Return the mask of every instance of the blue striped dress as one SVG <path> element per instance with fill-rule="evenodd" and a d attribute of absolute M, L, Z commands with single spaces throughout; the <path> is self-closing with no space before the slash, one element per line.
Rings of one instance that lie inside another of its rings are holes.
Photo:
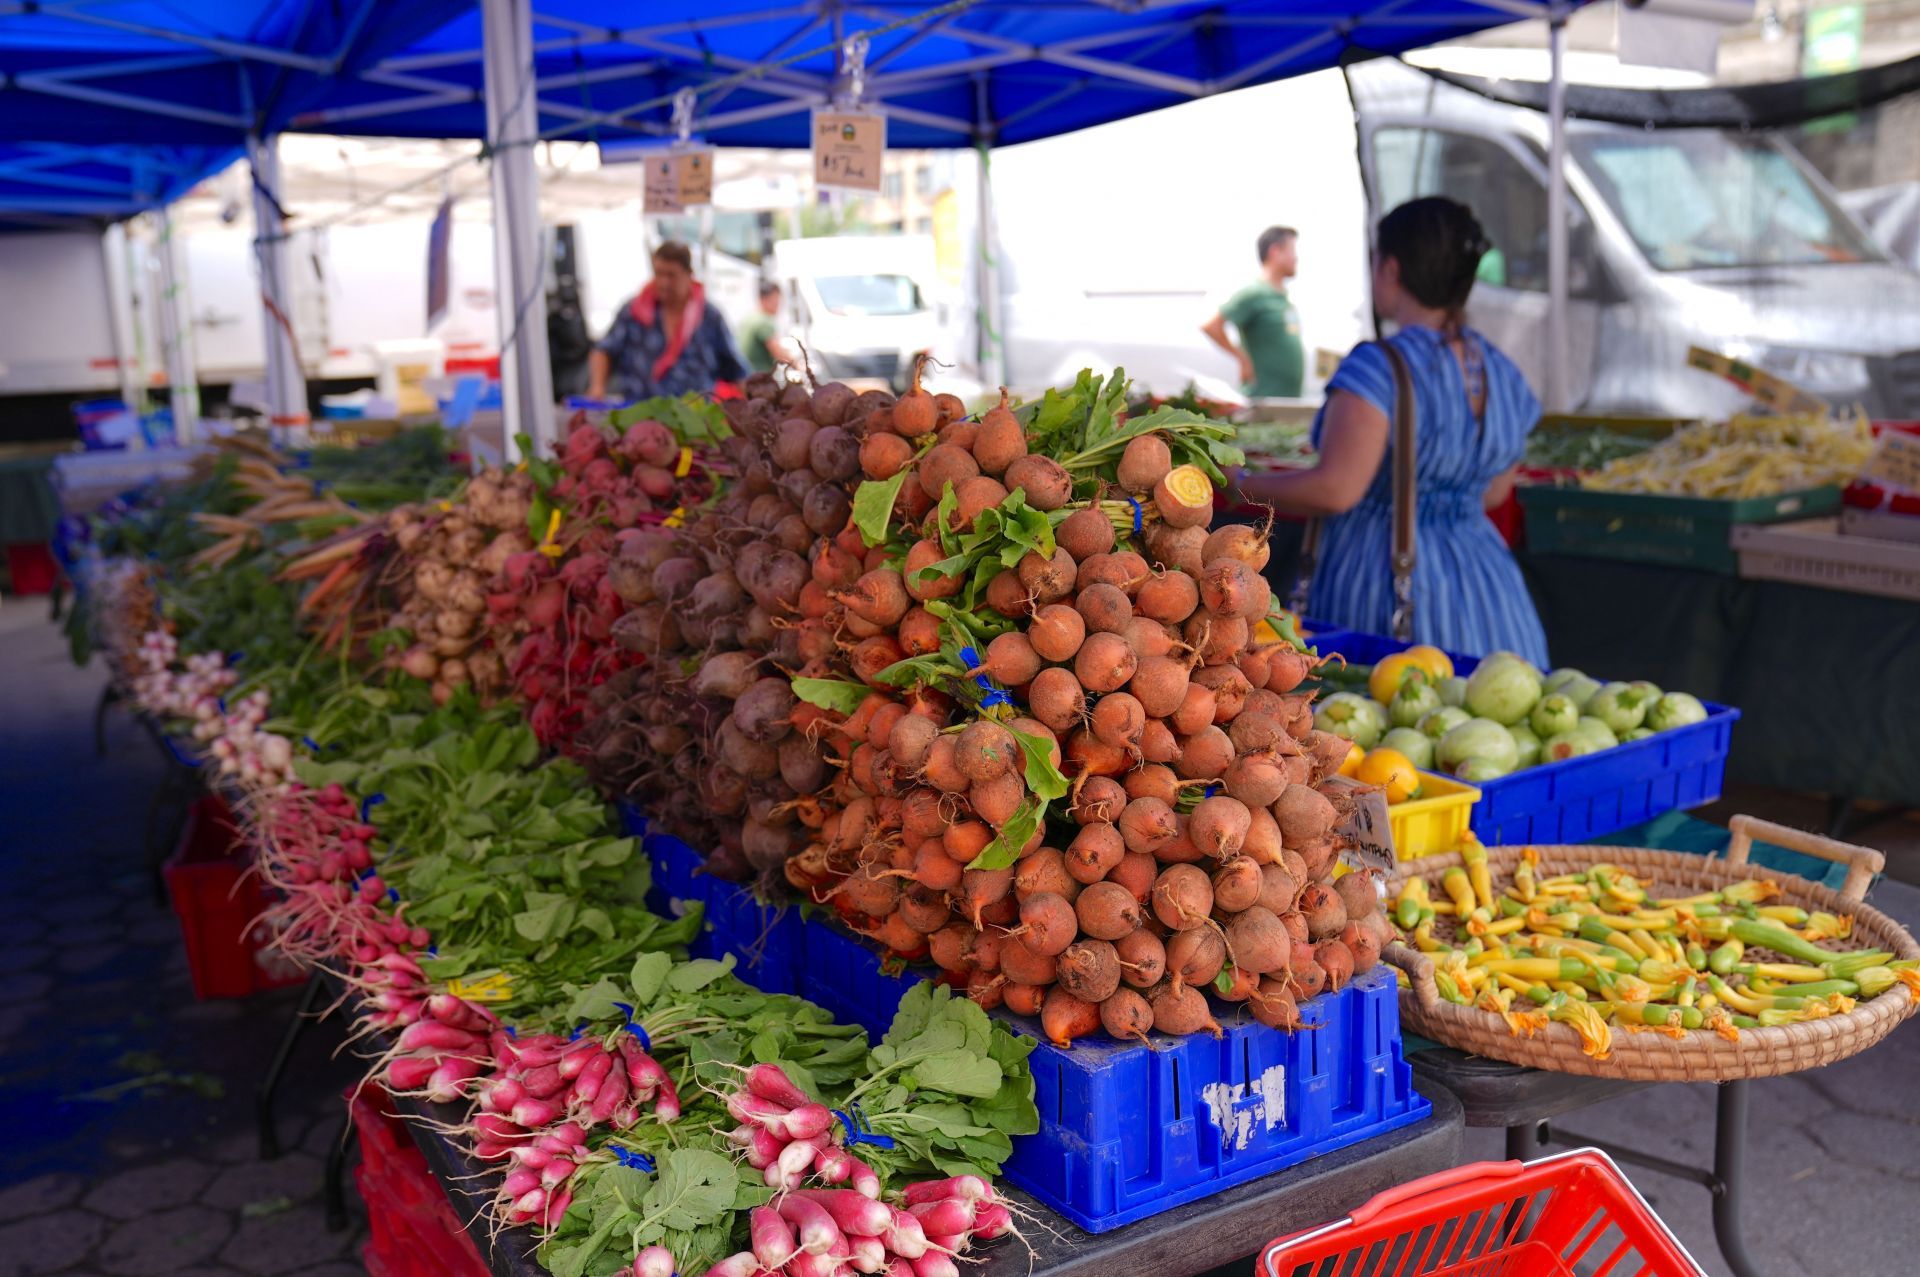
<path fill-rule="evenodd" d="M 1548 660 L 1544 631 L 1514 559 L 1482 507 L 1488 483 L 1521 458 L 1526 436 L 1540 417 L 1541 407 L 1518 368 L 1484 337 L 1469 329 L 1466 335 L 1482 352 L 1487 387 L 1483 420 L 1475 420 L 1459 362 L 1440 333 L 1413 327 L 1390 338 L 1410 366 L 1417 403 L 1417 539 L 1413 597 L 1415 640 L 1476 657 L 1495 650 L 1512 650 L 1545 670 Z M 1309 611 L 1316 618 L 1373 634 L 1389 634 L 1393 609 L 1391 564 L 1392 434 L 1387 452 L 1364 498 L 1349 511 L 1326 521 Z M 1359 395 L 1391 419 L 1395 397 L 1392 371 L 1386 355 L 1371 343 L 1358 346 L 1342 363 L 1327 387 Z M 1324 408 L 1312 431 L 1316 447 L 1324 427 Z"/>

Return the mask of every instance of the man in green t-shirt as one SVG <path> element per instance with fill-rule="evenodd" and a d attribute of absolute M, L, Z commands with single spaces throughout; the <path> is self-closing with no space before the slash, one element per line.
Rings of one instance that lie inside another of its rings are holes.
<path fill-rule="evenodd" d="M 780 363 L 797 366 L 797 361 L 778 334 L 776 322 L 782 299 L 782 289 L 778 283 L 766 282 L 760 286 L 758 311 L 741 329 L 738 340 L 750 371 L 772 373 Z"/>
<path fill-rule="evenodd" d="M 1303 392 L 1304 354 L 1298 314 L 1285 292 L 1285 284 L 1297 271 L 1297 232 L 1290 227 L 1269 227 L 1256 241 L 1264 278 L 1238 291 L 1202 329 L 1215 344 L 1238 361 L 1241 389 L 1250 398 L 1299 398 Z M 1238 344 L 1227 331 L 1230 323 L 1238 336 Z"/>

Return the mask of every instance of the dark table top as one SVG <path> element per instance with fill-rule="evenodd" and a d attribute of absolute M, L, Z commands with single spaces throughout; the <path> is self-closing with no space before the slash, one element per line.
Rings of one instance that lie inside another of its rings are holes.
<path fill-rule="evenodd" d="M 1460 1164 L 1464 1115 L 1459 1101 L 1441 1087 L 1420 1085 L 1434 1112 L 1425 1120 L 1108 1233 L 1089 1235 L 1018 1190 L 1008 1190 L 1010 1202 L 1033 1218 L 1021 1227 L 1037 1252 L 1033 1256 L 1016 1240 L 1002 1241 L 969 1256 L 985 1261 L 966 1270 L 973 1277 L 1092 1277 L 1125 1273 L 1183 1277 L 1256 1253 L 1275 1237 L 1338 1219 L 1381 1190 Z M 479 1212 L 494 1178 L 449 1138 L 415 1119 L 407 1125 L 495 1277 L 542 1277 L 544 1271 L 533 1257 L 534 1241 L 527 1229 L 508 1229 L 491 1238 Z M 458 1109 L 402 1099 L 393 1102 L 402 1115 L 450 1124 L 461 1120 Z"/>

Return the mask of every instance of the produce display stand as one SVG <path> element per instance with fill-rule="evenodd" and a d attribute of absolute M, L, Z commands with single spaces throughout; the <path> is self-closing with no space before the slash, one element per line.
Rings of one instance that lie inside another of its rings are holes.
<path fill-rule="evenodd" d="M 1007 1199 L 1030 1217 L 1022 1226 L 1035 1254 L 1015 1241 L 991 1247 L 964 1270 L 975 1277 L 1096 1277 L 1122 1273 L 1185 1277 L 1253 1254 L 1279 1230 L 1310 1226 L 1351 1202 L 1457 1164 L 1462 1156 L 1463 1112 L 1458 1100 L 1437 1087 L 1427 1088 L 1433 1112 L 1417 1124 L 1189 1204 L 1143 1222 L 1096 1235 L 1086 1234 L 1017 1188 L 1005 1189 Z M 544 1277 L 545 1272 L 531 1256 L 532 1238 L 524 1229 L 509 1229 L 490 1237 L 486 1223 L 478 1218 L 480 1169 L 453 1142 L 418 1119 L 408 1124 L 431 1169 L 445 1188 L 494 1277 Z M 402 1098 L 393 1107 L 408 1118 L 453 1121 L 459 1114 Z"/>
<path fill-rule="evenodd" d="M 1855 798 L 1920 806 L 1920 723 L 1910 711 L 1920 700 L 1920 609 L 1907 601 L 1775 581 L 1751 580 L 1656 565 L 1527 552 L 1518 556 L 1556 664 L 1595 670 L 1629 670 L 1664 687 L 1685 688 L 1705 700 L 1740 706 L 1743 718 L 1727 760 L 1728 782 L 1833 796 L 1829 834 L 1841 836 Z M 1808 727 L 1834 723 L 1813 742 Z"/>
<path fill-rule="evenodd" d="M 1461 1037 L 1454 1031 L 1468 1009 L 1449 1006 L 1437 1018 L 1415 975 L 1415 990 L 1402 1006 L 1415 1028 L 1459 1044 L 1412 1052 L 1409 1062 L 1422 1081 L 1445 1088 L 1462 1102 L 1468 1126 L 1504 1128 L 1509 1158 L 1524 1158 L 1546 1144 L 1595 1147 L 1618 1160 L 1699 1184 L 1711 1192 L 1714 1234 L 1727 1264 L 1736 1277 L 1758 1277 L 1740 1230 L 1750 1080 L 1830 1063 L 1872 1045 L 1913 1012 L 1914 996 L 1906 989 L 1894 989 L 1844 1015 L 1784 1027 L 1743 1030 L 1733 1043 L 1701 1030 L 1677 1040 L 1649 1032 L 1615 1037 L 1616 1057 L 1594 1062 L 1582 1053 L 1571 1030 L 1555 1025 L 1537 1038 L 1501 1041 L 1491 1013 L 1472 1013 L 1487 1023 Z M 1555 1129 L 1551 1119 L 1666 1081 L 1711 1081 L 1717 1083 L 1714 1152 L 1711 1168 L 1697 1167 L 1620 1144 Z M 1911 936 L 1862 902 L 1869 884 L 1884 862 L 1880 853 L 1736 817 L 1726 860 L 1701 859 L 1694 882 L 1772 876 L 1747 861 L 1754 829 L 1794 851 L 1846 865 L 1846 881 L 1838 891 L 1788 879 L 1786 898 L 1853 914 L 1869 945 L 1885 945 L 1902 958 L 1920 954 Z M 1654 868 L 1655 857 L 1691 858 L 1678 853 L 1640 852 L 1641 865 L 1623 848 L 1591 848 L 1644 876 L 1663 872 Z M 1406 866 L 1405 872 L 1425 874 L 1458 857 L 1436 857 Z M 1391 960 L 1407 963 L 1411 951 L 1394 947 Z M 1541 848 L 1542 864 L 1552 864 L 1554 848 Z M 1500 858 L 1507 849 L 1493 848 L 1488 858 Z"/>
<path fill-rule="evenodd" d="M 1735 528 L 1731 539 L 1738 556 L 1739 575 L 1745 579 L 1776 580 L 1834 591 L 1847 591 L 1920 602 L 1920 545 L 1843 534 L 1834 518 Z"/>
<path fill-rule="evenodd" d="M 1539 552 L 1629 560 L 1735 574 L 1739 559 L 1729 537 L 1737 525 L 1770 523 L 1838 512 L 1841 488 L 1833 486 L 1734 500 L 1599 491 L 1567 486 L 1527 486 L 1517 490 L 1525 513 L 1527 545 Z"/>

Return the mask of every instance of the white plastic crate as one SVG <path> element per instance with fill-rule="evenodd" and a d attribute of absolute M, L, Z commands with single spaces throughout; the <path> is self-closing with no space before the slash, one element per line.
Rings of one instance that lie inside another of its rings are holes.
<path fill-rule="evenodd" d="M 1735 525 L 1730 539 L 1739 557 L 1739 577 L 1783 581 L 1802 585 L 1920 601 L 1920 546 L 1840 534 L 1837 519 L 1830 518 L 1772 525 Z"/>

